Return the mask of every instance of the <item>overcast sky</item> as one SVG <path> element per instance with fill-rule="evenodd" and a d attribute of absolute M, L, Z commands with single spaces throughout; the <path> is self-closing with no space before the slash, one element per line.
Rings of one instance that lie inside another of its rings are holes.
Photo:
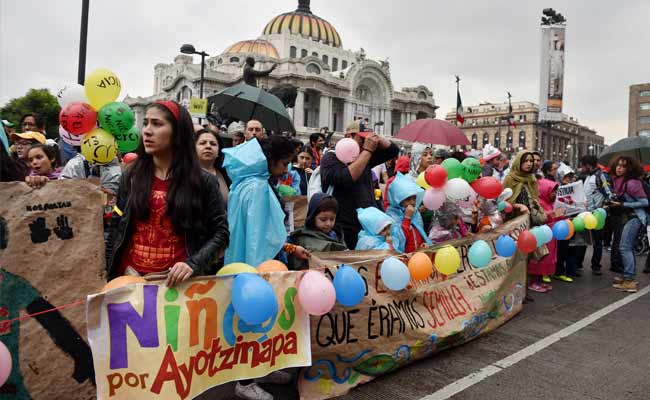
<path fill-rule="evenodd" d="M 462 76 L 461 92 L 465 106 L 483 101 L 506 101 L 506 91 L 511 91 L 514 101 L 538 101 L 540 38 L 539 18 L 544 7 L 553 7 L 567 18 L 564 111 L 604 136 L 608 144 L 627 135 L 629 84 L 650 82 L 650 0 L 521 1 L 462 1 L 312 0 L 311 11 L 334 24 L 346 48 L 356 50 L 362 46 L 370 58 L 382 60 L 390 56 L 393 85 L 396 89 L 423 84 L 433 91 L 441 119 L 455 104 L 454 73 Z M 267 22 L 275 15 L 296 9 L 296 0 L 257 0 L 235 1 L 179 0 L 174 2 L 147 0 L 91 0 L 88 40 L 87 71 L 102 66 L 113 70 L 122 79 L 122 95 L 147 96 L 152 94 L 154 65 L 160 62 L 171 63 L 182 43 L 190 43 L 212 55 L 218 54 L 234 42 L 259 36 Z M 0 0 L 0 105 L 32 88 L 46 87 L 54 92 L 65 83 L 76 81 L 77 72 L 81 0 Z"/>

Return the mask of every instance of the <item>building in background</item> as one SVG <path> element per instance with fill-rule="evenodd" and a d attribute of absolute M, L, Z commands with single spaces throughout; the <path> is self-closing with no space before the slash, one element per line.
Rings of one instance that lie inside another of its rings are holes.
<path fill-rule="evenodd" d="M 596 134 L 594 130 L 579 123 L 577 119 L 562 113 L 558 121 L 539 121 L 540 112 L 538 105 L 532 102 L 512 102 L 512 120 L 514 124 L 508 122 L 509 117 L 508 103 L 492 103 L 486 102 L 478 105 L 464 106 L 465 123 L 459 127 L 471 142 L 471 149 L 481 149 L 488 143 L 506 152 L 513 153 L 521 149 L 535 150 L 541 152 L 544 159 L 564 160 L 575 166 L 580 157 L 587 154 L 599 155 L 604 148 L 604 138 Z M 456 110 L 454 109 L 444 117 L 449 122 L 456 124 Z"/>
<path fill-rule="evenodd" d="M 309 1 L 301 0 L 296 10 L 278 15 L 269 21 L 258 38 L 239 42 L 227 47 L 220 54 L 207 58 L 204 85 L 205 98 L 242 81 L 243 68 L 246 57 L 251 56 L 257 61 L 255 66 L 258 70 L 270 68 L 275 62 L 279 65 L 268 77 L 258 78 L 258 86 L 268 89 L 280 83 L 289 83 L 299 88 L 295 107 L 290 111 L 296 130 L 303 138 L 323 127 L 342 133 L 349 122 L 359 118 L 368 119 L 370 127 L 385 135 L 393 135 L 402 127 L 416 119 L 434 118 L 437 107 L 432 92 L 423 85 L 395 90 L 391 77 L 391 66 L 388 61 L 374 60 L 367 56 L 363 48 L 355 51 L 343 49 L 341 37 L 333 25 L 311 12 Z M 192 56 L 177 55 L 172 64 L 157 64 L 154 69 L 154 94 L 146 98 L 128 98 L 124 100 L 135 110 L 137 122 L 142 120 L 145 105 L 154 100 L 163 99 L 173 99 L 186 106 L 192 97 L 198 97 L 200 81 L 200 63 L 194 64 Z"/>
<path fill-rule="evenodd" d="M 650 83 L 646 83 L 644 84 L 630 85 L 629 96 L 629 108 L 628 131 L 628 137 L 639 136 L 650 136 Z"/>

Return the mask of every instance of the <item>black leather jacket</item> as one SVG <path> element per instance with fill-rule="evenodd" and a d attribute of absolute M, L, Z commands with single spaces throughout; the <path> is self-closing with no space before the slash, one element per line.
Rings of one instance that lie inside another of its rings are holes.
<path fill-rule="evenodd" d="M 206 232 L 192 231 L 184 232 L 187 249 L 189 256 L 185 261 L 194 271 L 194 276 L 199 276 L 205 274 L 211 265 L 216 262 L 220 251 L 225 249 L 229 243 L 229 233 L 227 215 L 224 206 L 224 201 L 220 193 L 218 181 L 216 177 L 202 170 L 202 178 L 207 207 L 204 217 Z M 107 274 L 109 280 L 117 277 L 124 248 L 125 239 L 129 236 L 132 229 L 131 216 L 126 189 L 128 174 L 122 174 L 116 206 L 121 212 L 122 216 L 114 209 L 109 225 L 106 243 Z"/>

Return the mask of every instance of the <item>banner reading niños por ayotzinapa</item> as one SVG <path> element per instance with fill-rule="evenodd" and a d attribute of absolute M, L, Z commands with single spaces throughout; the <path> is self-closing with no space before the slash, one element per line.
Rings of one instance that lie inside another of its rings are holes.
<path fill-rule="evenodd" d="M 173 288 L 167 288 L 163 282 L 138 284 L 116 289 L 103 294 L 89 296 L 87 313 L 88 335 L 94 359 L 98 399 L 186 399 L 191 398 L 214 386 L 231 381 L 264 376 L 273 371 L 291 367 L 308 366 L 311 362 L 308 315 L 299 309 L 296 297 L 301 272 L 262 274 L 273 287 L 278 301 L 278 312 L 266 322 L 258 325 L 247 325 L 236 315 L 231 300 L 232 277 L 216 277 L 191 279 Z"/>
<path fill-rule="evenodd" d="M 462 264 L 457 273 L 446 277 L 435 272 L 426 281 L 413 281 L 402 291 L 391 291 L 381 282 L 380 267 L 383 260 L 392 254 L 382 251 L 346 252 L 334 257 L 335 252 L 314 254 L 329 266 L 327 273 L 335 276 L 337 266 L 343 263 L 353 266 L 366 282 L 366 296 L 356 307 L 344 307 L 338 304 L 328 313 L 320 317 L 311 317 L 311 335 L 312 365 L 300 373 L 299 388 L 301 399 L 325 399 L 342 395 L 352 388 L 431 354 L 466 342 L 495 329 L 517 314 L 522 308 L 522 301 L 525 294 L 526 256 L 519 252 L 509 259 L 495 256 L 487 267 L 475 270 L 467 261 L 467 252 L 472 243 L 479 239 L 486 240 L 494 250 L 494 243 L 500 235 L 505 234 L 516 240 L 522 230 L 528 229 L 528 216 L 523 216 L 509 222 L 492 232 L 445 243 L 458 249 L 461 255 Z M 435 249 L 426 251 L 434 259 Z"/>

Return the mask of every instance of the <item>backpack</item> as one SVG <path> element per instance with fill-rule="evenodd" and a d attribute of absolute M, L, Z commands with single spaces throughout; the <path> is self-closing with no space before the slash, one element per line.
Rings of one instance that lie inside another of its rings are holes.
<path fill-rule="evenodd" d="M 600 170 L 595 173 L 595 180 L 596 188 L 604 197 L 606 202 L 611 200 L 612 196 L 611 189 L 610 190 L 611 184 L 609 177 Z M 603 180 L 603 174 L 606 177 Z"/>
<path fill-rule="evenodd" d="M 314 194 L 323 192 L 322 187 L 322 183 L 320 170 L 320 166 L 313 171 L 308 183 L 307 194 L 307 202 L 311 199 Z M 330 185 L 325 192 L 325 193 L 329 195 L 333 195 L 334 187 Z"/>

